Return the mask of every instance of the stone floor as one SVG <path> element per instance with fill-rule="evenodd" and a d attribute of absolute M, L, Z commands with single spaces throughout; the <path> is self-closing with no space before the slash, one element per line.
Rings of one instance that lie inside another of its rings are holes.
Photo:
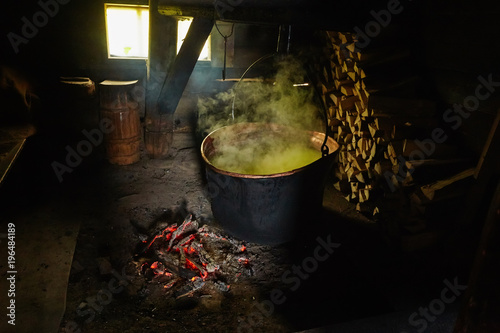
<path fill-rule="evenodd" d="M 141 276 L 133 257 L 137 246 L 170 211 L 193 213 L 201 221 L 217 228 L 206 192 L 199 152 L 199 141 L 190 131 L 177 131 L 168 157 L 161 160 L 150 160 L 142 151 L 141 162 L 127 166 L 115 166 L 107 163 L 103 147 L 99 146 L 59 182 L 52 166 L 54 161 L 64 162 L 67 152 L 65 143 L 43 135 L 32 137 L 11 174 L 1 189 L 1 236 L 9 222 L 16 223 L 19 272 L 16 297 L 18 326 L 14 330 L 3 319 L 0 325 L 1 332 L 30 332 L 37 326 L 41 332 L 292 332 L 324 327 L 348 327 L 354 332 L 415 332 L 422 327 L 408 319 L 412 313 L 440 296 L 445 285 L 444 280 L 467 283 L 468 267 L 456 267 L 449 259 L 449 252 L 440 247 L 417 253 L 404 253 L 388 242 L 383 227 L 360 214 L 328 184 L 325 195 L 325 210 L 318 221 L 306 221 L 303 236 L 300 241 L 276 247 L 264 247 L 249 243 L 249 251 L 252 256 L 269 262 L 264 273 L 241 278 L 228 293 L 218 297 L 213 294 L 197 294 L 179 300 L 168 296 Z M 429 332 L 444 332 L 452 325 L 460 297 L 431 322 L 427 322 Z M 340 245 L 325 260 L 309 266 L 319 242 L 328 238 Z M 128 276 L 120 292 L 112 293 L 112 299 L 105 299 L 103 292 L 115 276 L 113 271 Z M 2 254 L 2 294 L 5 288 L 5 242 L 1 238 Z M 308 274 L 293 271 L 294 267 L 305 267 Z M 88 304 L 97 298 L 101 303 L 92 309 Z M 367 318 L 373 318 L 377 324 L 366 325 Z M 111 264 L 107 271 L 102 268 L 102 262 Z M 446 324 L 442 331 L 437 329 L 446 318 Z M 276 296 L 273 290 L 282 291 L 282 298 Z"/>

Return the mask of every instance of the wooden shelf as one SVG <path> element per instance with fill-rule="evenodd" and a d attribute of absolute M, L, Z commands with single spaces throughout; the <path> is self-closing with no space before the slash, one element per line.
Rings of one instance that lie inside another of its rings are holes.
<path fill-rule="evenodd" d="M 28 125 L 5 127 L 0 127 L 0 185 L 4 182 L 9 172 L 12 168 L 16 160 L 19 156 L 25 144 L 27 138 L 34 134 L 35 130 L 34 126 L 27 124 Z"/>

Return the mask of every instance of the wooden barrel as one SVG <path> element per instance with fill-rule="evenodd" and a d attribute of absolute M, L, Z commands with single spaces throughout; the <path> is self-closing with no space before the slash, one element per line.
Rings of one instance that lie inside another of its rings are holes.
<path fill-rule="evenodd" d="M 166 114 L 162 115 L 156 114 L 152 115 L 146 115 L 144 140 L 146 151 L 149 157 L 155 159 L 165 158 L 167 156 L 173 140 L 173 126 L 174 118 L 173 114 Z"/>
<path fill-rule="evenodd" d="M 48 124 L 56 129 L 69 140 L 70 139 L 80 140 L 84 138 L 82 132 L 84 130 L 90 130 L 99 127 L 99 110 L 95 84 L 93 81 L 85 77 L 60 77 L 59 86 L 60 93 L 59 104 L 59 112 L 56 119 L 57 123 Z"/>
<path fill-rule="evenodd" d="M 133 100 L 130 93 L 137 81 L 116 81 L 106 80 L 100 83 L 100 107 L 101 119 L 108 119 L 113 129 L 105 135 L 107 157 L 110 163 L 121 165 L 127 165 L 140 161 L 141 128 L 138 107 L 138 103 Z"/>

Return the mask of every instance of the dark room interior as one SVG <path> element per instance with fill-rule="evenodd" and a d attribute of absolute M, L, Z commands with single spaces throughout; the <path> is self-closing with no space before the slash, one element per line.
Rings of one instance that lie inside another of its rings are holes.
<path fill-rule="evenodd" d="M 375 1 L 235 0 L 25 0 L 4 4 L 1 14 L 0 96 L 0 304 L 3 311 L 0 332 L 78 333 L 83 332 L 148 332 L 447 333 L 500 332 L 500 229 L 500 19 L 500 4 L 492 1 L 379 0 Z"/>

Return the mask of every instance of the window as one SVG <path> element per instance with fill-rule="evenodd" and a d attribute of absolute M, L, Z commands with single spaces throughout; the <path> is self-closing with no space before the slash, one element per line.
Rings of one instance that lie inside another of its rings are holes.
<path fill-rule="evenodd" d="M 190 26 L 193 19 L 191 18 L 180 18 L 178 21 L 177 47 L 177 53 L 178 53 L 184 40 L 186 36 Z M 211 60 L 210 37 L 209 36 L 199 56 L 198 60 L 203 61 L 209 61 Z"/>
<path fill-rule="evenodd" d="M 108 53 L 108 58 L 115 59 L 148 59 L 148 54 L 149 17 L 149 11 L 147 6 L 135 6 L 123 5 L 105 4 L 106 26 Z"/>

